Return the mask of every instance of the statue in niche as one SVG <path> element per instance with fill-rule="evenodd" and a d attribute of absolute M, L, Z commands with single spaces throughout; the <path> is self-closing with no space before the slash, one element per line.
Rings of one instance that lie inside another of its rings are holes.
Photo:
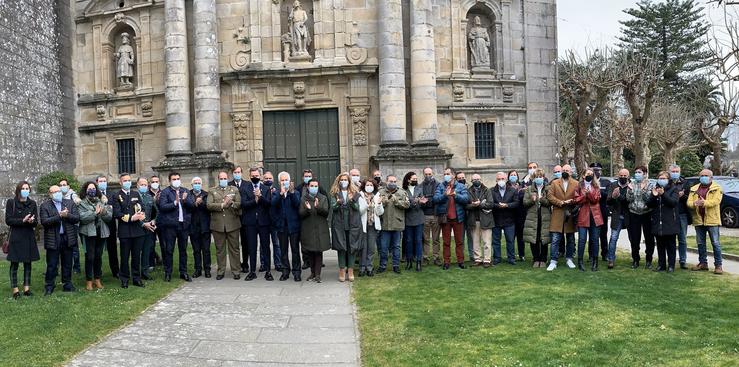
<path fill-rule="evenodd" d="M 288 19 L 289 32 L 291 37 L 292 45 L 292 56 L 304 56 L 308 55 L 308 47 L 312 41 L 306 23 L 308 19 L 308 14 L 303 8 L 299 0 L 294 0 L 293 7 L 290 13 Z"/>
<path fill-rule="evenodd" d="M 471 52 L 471 65 L 473 68 L 478 67 L 490 67 L 490 37 L 487 29 L 481 25 L 481 20 L 479 16 L 474 16 L 474 25 L 470 30 L 468 34 L 469 45 Z"/>
<path fill-rule="evenodd" d="M 121 34 L 121 45 L 116 52 L 115 56 L 116 58 L 116 74 L 120 87 L 129 87 L 132 85 L 131 78 L 133 77 L 134 69 L 134 51 L 131 45 L 130 46 L 129 34 L 125 32 Z"/>

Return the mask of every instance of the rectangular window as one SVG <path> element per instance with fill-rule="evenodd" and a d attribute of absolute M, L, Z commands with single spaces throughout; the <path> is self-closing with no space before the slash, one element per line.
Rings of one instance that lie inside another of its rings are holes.
<path fill-rule="evenodd" d="M 118 173 L 132 173 L 136 172 L 135 157 L 135 143 L 134 139 L 121 139 L 117 140 L 118 166 Z"/>
<path fill-rule="evenodd" d="M 475 159 L 490 159 L 495 158 L 495 127 L 493 122 L 482 121 L 474 123 L 475 155 Z"/>

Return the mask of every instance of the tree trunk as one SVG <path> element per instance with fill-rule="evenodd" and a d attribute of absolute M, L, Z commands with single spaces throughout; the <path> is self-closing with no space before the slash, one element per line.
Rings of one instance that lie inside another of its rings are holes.
<path fill-rule="evenodd" d="M 711 170 L 713 171 L 713 175 L 717 176 L 722 175 L 722 169 L 721 171 L 722 161 L 721 157 L 722 151 L 722 145 L 719 138 L 718 140 L 719 142 L 715 144 L 711 144 L 712 153 L 714 157 L 713 161 L 711 163 Z"/>
<path fill-rule="evenodd" d="M 644 133 L 643 126 L 638 124 L 634 124 L 633 128 L 634 132 L 634 137 L 633 150 L 635 157 L 635 166 L 642 166 L 648 167 L 649 162 L 647 138 Z"/>
<path fill-rule="evenodd" d="M 576 130 L 575 141 L 575 150 L 574 161 L 579 178 L 588 166 L 586 156 L 589 150 L 588 145 L 589 143 L 587 137 L 588 129 L 584 129 L 579 126 Z"/>
<path fill-rule="evenodd" d="M 623 157 L 624 145 L 620 144 L 612 145 L 610 153 L 611 157 L 612 165 L 611 176 L 617 176 L 617 171 L 624 167 L 624 159 Z"/>
<path fill-rule="evenodd" d="M 676 146 L 672 145 L 665 145 L 665 147 L 663 153 L 663 170 L 668 171 L 671 164 L 675 163 L 675 154 Z"/>

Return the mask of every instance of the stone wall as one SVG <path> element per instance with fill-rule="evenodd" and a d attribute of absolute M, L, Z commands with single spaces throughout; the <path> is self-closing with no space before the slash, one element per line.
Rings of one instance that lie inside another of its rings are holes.
<path fill-rule="evenodd" d="M 72 51 L 70 38 L 72 29 L 69 0 L 35 0 L 13 1 L 0 1 L 0 208 L 2 212 L 0 218 L 4 218 L 5 201 L 13 195 L 15 184 L 20 180 L 28 180 L 34 186 L 39 176 L 55 170 L 72 171 L 74 167 L 74 133 L 75 99 L 72 87 L 71 56 Z"/>

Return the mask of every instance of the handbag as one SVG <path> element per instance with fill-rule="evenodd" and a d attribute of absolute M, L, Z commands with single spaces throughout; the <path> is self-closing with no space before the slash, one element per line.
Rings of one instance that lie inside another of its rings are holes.
<path fill-rule="evenodd" d="M 9 228 L 7 237 L 4 241 L 2 245 L 2 251 L 4 254 L 8 254 L 9 252 L 9 240 L 11 233 L 11 229 Z M 13 201 L 13 212 L 15 212 L 15 201 Z"/>

